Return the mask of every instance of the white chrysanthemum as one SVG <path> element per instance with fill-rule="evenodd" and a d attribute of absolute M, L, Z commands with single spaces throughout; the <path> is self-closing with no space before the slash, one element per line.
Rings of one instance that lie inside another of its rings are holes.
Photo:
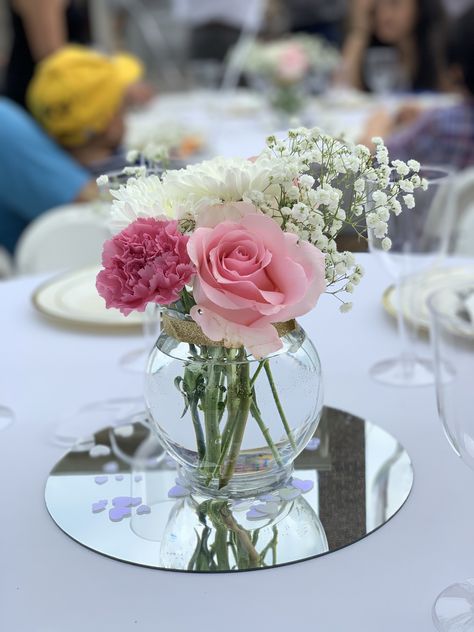
<path fill-rule="evenodd" d="M 228 202 L 236 202 L 248 198 L 252 199 L 252 193 L 256 191 L 264 192 L 268 195 L 272 172 L 275 166 L 271 161 L 264 159 L 253 162 L 245 159 L 219 157 L 180 170 L 168 171 L 163 178 L 163 189 L 168 208 L 175 211 L 176 216 L 180 216 L 182 209 L 186 208 L 191 213 L 198 210 L 204 201 L 211 203 Z"/>
<path fill-rule="evenodd" d="M 166 202 L 164 194 L 163 185 L 159 177 L 155 175 L 129 179 L 126 185 L 116 190 L 111 191 L 114 198 L 111 211 L 110 226 L 114 232 L 118 232 L 140 217 L 158 217 L 162 215 L 166 215 L 173 217 L 170 208 L 166 206 Z"/>

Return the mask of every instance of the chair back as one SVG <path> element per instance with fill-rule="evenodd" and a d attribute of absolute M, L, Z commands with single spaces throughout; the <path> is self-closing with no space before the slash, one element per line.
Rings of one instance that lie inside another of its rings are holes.
<path fill-rule="evenodd" d="M 16 272 L 22 275 L 70 269 L 100 263 L 103 244 L 111 235 L 110 230 L 107 225 L 109 215 L 110 205 L 98 202 L 86 204 L 71 204 L 52 209 L 43 214 L 31 223 L 22 234 L 16 248 L 14 258 Z"/>

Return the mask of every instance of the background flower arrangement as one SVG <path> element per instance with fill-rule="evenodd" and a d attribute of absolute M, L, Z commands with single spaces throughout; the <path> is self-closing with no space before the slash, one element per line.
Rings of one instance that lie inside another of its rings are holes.
<path fill-rule="evenodd" d="M 271 104 L 276 108 L 292 114 L 300 110 L 308 93 L 319 93 L 325 88 L 330 77 L 340 62 L 340 55 L 336 48 L 327 42 L 324 38 L 301 34 L 282 39 L 265 42 L 256 42 L 251 46 L 245 59 L 244 70 L 250 81 L 260 88 L 264 88 L 269 95 Z"/>
<path fill-rule="evenodd" d="M 252 416 L 268 445 L 270 467 L 283 465 L 288 450 L 295 459 L 308 437 L 308 428 L 294 428 L 279 397 L 279 385 L 275 383 L 269 359 L 283 348 L 281 333 L 295 331 L 294 319 L 313 309 L 324 290 L 338 299 L 344 312 L 352 306 L 345 298 L 352 293 L 364 273 L 351 252 L 338 252 L 336 236 L 348 224 L 363 235 L 367 225 L 388 250 L 391 244 L 387 235 L 389 216 L 414 206 L 413 190 L 426 185 L 418 175 L 419 163 L 389 162 L 388 152 L 380 139 L 375 139 L 377 150 L 373 157 L 365 146 L 347 144 L 317 130 L 299 129 L 291 130 L 283 141 L 271 136 L 261 154 L 251 160 L 218 158 L 159 176 L 136 177 L 114 194 L 112 225 L 118 233 L 104 245 L 103 270 L 98 274 L 97 287 L 109 307 L 117 307 L 125 314 L 144 309 L 149 301 L 172 309 L 172 335 L 189 345 L 183 373 L 173 379 L 184 400 L 184 414 L 190 413 L 196 439 L 195 464 L 204 485 L 226 488 L 239 466 L 239 455 L 248 420 Z M 257 400 L 257 380 L 268 380 L 284 436 L 272 437 Z M 257 359 L 255 372 L 250 375 L 250 360 Z"/>

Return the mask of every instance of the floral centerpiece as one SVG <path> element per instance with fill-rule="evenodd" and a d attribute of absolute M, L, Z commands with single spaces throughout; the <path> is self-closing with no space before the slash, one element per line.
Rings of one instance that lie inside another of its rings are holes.
<path fill-rule="evenodd" d="M 265 88 L 269 96 L 272 106 L 289 114 L 295 114 L 301 109 L 307 93 L 318 93 L 323 91 L 331 75 L 340 62 L 340 55 L 336 48 L 327 42 L 324 38 L 302 34 L 298 34 L 278 40 L 255 42 L 250 48 L 245 60 L 244 70 L 256 86 Z"/>
<path fill-rule="evenodd" d="M 148 408 L 161 441 L 179 465 L 191 488 L 210 495 L 239 496 L 268 490 L 289 480 L 293 461 L 315 432 L 322 407 L 321 369 L 316 350 L 295 319 L 314 309 L 323 291 L 335 297 L 344 313 L 352 306 L 347 300 L 364 274 L 351 252 L 339 252 L 335 238 L 347 224 L 362 234 L 368 225 L 388 250 L 391 244 L 387 232 L 389 217 L 413 206 L 413 190 L 423 185 L 416 161 L 389 163 L 388 152 L 379 138 L 375 157 L 363 146 L 346 144 L 319 131 L 302 128 L 290 131 L 285 141 L 270 136 L 262 153 L 251 160 L 218 158 L 159 176 L 136 177 L 114 194 L 112 225 L 117 234 L 106 243 L 96 287 L 108 306 L 120 309 L 126 315 L 134 310 L 143 311 L 149 302 L 163 307 L 162 332 L 150 356 L 146 392 Z"/>

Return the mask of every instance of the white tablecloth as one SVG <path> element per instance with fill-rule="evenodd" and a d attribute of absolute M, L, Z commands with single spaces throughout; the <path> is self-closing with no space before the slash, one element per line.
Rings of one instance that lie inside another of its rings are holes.
<path fill-rule="evenodd" d="M 23 279 L 0 283 L 0 402 L 14 408 L 18 420 L 0 435 L 0 460 L 2 511 L 0 527 L 0 629 L 6 632 L 160 631 L 317 630 L 323 632 L 427 632 L 433 630 L 430 612 L 435 595 L 451 582 L 474 575 L 474 551 L 472 544 L 474 477 L 450 450 L 437 417 L 434 392 L 431 387 L 409 390 L 385 387 L 372 382 L 367 373 L 372 362 L 397 352 L 395 326 L 381 308 L 381 293 L 389 281 L 381 267 L 367 255 L 359 256 L 368 273 L 354 296 L 355 308 L 349 315 L 339 314 L 335 300 L 324 296 L 315 312 L 301 320 L 319 350 L 324 369 L 326 402 L 381 424 L 402 442 L 414 461 L 415 487 L 405 506 L 387 525 L 355 545 L 315 560 L 283 568 L 231 575 L 189 575 L 141 568 L 105 558 L 70 540 L 49 518 L 43 499 L 44 484 L 50 470 L 63 452 L 51 443 L 52 432 L 59 418 L 81 404 L 106 397 L 136 395 L 140 390 L 140 379 L 119 369 L 117 362 L 121 354 L 136 347 L 139 339 L 132 336 L 102 335 L 59 328 L 41 319 L 30 305 L 30 296 L 39 279 Z"/>

